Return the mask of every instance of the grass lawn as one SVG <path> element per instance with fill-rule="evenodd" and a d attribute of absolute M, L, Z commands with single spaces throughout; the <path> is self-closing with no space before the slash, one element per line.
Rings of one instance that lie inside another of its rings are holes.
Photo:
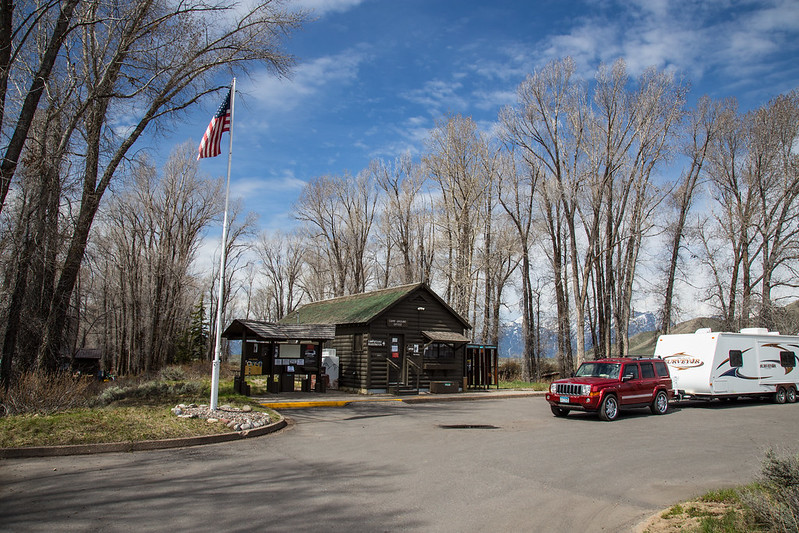
<path fill-rule="evenodd" d="M 39 415 L 19 415 L 0 418 L 0 447 L 19 447 L 137 441 L 206 435 L 232 431 L 221 423 L 211 424 L 202 419 L 185 419 L 176 417 L 170 410 L 173 405 L 160 407 L 146 406 L 114 407 L 77 409 L 45 416 Z"/>
<path fill-rule="evenodd" d="M 525 381 L 518 380 L 514 381 L 500 381 L 499 386 L 500 389 L 519 389 L 541 391 L 545 391 L 549 389 L 549 383 L 541 382 L 527 382 Z"/>

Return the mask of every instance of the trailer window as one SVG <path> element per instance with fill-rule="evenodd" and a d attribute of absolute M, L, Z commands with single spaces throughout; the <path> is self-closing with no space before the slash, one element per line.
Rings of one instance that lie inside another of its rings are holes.
<path fill-rule="evenodd" d="M 646 379 L 655 377 L 655 372 L 652 363 L 646 363 L 642 362 L 640 365 L 641 369 L 641 374 L 642 378 Z"/>
<path fill-rule="evenodd" d="M 661 361 L 656 361 L 655 364 L 657 371 L 658 375 L 661 377 L 669 377 L 669 374 L 668 369 L 666 363 Z"/>
<path fill-rule="evenodd" d="M 741 350 L 729 350 L 729 362 L 730 366 L 734 368 L 743 366 L 743 356 Z"/>
<path fill-rule="evenodd" d="M 794 352 L 788 351 L 780 351 L 780 363 L 782 367 L 791 368 L 796 367 L 796 358 Z"/>

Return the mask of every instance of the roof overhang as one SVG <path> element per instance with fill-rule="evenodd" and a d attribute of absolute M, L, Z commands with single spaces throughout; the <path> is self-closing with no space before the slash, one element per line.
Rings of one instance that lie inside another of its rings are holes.
<path fill-rule="evenodd" d="M 285 341 L 299 341 L 303 340 L 316 341 L 325 341 L 335 339 L 335 326 L 326 324 L 279 324 L 249 320 L 234 320 L 222 334 L 223 338 L 232 339 L 240 338 L 244 335 L 252 340 Z"/>
<path fill-rule="evenodd" d="M 422 335 L 429 341 L 427 344 L 436 342 L 437 343 L 441 343 L 452 344 L 457 346 L 469 343 L 470 339 L 459 333 L 448 331 L 421 331 Z"/>

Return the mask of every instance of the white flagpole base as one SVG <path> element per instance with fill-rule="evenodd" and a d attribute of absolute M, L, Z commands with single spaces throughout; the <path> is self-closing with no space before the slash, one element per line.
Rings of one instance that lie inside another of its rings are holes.
<path fill-rule="evenodd" d="M 219 385 L 220 365 L 220 360 L 215 358 L 213 362 L 212 373 L 211 395 L 210 404 L 210 410 L 216 410 L 218 405 L 218 389 Z"/>

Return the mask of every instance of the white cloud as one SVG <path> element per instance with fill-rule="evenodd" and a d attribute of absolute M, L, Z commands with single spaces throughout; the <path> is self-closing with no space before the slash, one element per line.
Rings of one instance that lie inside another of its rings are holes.
<path fill-rule="evenodd" d="M 442 113 L 464 111 L 467 107 L 467 101 L 457 93 L 462 88 L 462 84 L 456 81 L 452 82 L 448 82 L 441 80 L 431 80 L 426 82 L 421 88 L 408 91 L 400 95 L 407 100 L 425 107 L 430 115 L 436 116 Z"/>
<path fill-rule="evenodd" d="M 739 80 L 751 77 L 764 68 L 768 56 L 779 52 L 792 41 L 799 27 L 799 3 L 792 0 L 757 0 L 749 2 L 744 10 L 725 1 L 699 3 L 691 1 L 637 0 L 633 2 L 618 2 L 610 9 L 585 15 L 567 32 L 545 39 L 541 63 L 568 55 L 574 58 L 583 77 L 601 62 L 609 63 L 620 57 L 625 58 L 630 75 L 637 75 L 650 66 L 677 69 L 698 82 L 707 72 L 717 70 Z"/>
<path fill-rule="evenodd" d="M 515 103 L 517 99 L 515 90 L 496 89 L 489 91 L 476 91 L 473 95 L 475 99 L 474 106 L 478 109 L 486 111 L 497 110 L 507 105 L 511 105 Z"/>
<path fill-rule="evenodd" d="M 294 176 L 293 172 L 287 170 L 283 176 L 277 178 L 257 177 L 252 177 L 237 179 L 231 183 L 231 196 L 238 198 L 249 199 L 256 197 L 260 195 L 289 192 L 299 192 L 306 183 Z"/>
<path fill-rule="evenodd" d="M 240 90 L 246 94 L 248 103 L 261 111 L 290 111 L 311 98 L 319 96 L 323 91 L 329 91 L 332 87 L 348 85 L 357 79 L 360 64 L 368 58 L 368 54 L 362 49 L 351 49 L 337 55 L 320 57 L 300 64 L 294 68 L 291 79 L 281 79 L 264 70 L 253 74 Z"/>
<path fill-rule="evenodd" d="M 302 9 L 310 11 L 314 14 L 320 16 L 334 12 L 344 12 L 358 6 L 364 2 L 364 0 L 297 0 L 294 5 Z"/>
<path fill-rule="evenodd" d="M 543 63 L 569 56 L 574 59 L 582 77 L 593 71 L 598 63 L 618 57 L 621 51 L 618 42 L 617 35 L 613 27 L 605 24 L 600 24 L 596 21 L 590 21 L 574 28 L 568 33 L 549 38 L 541 59 Z"/>
<path fill-rule="evenodd" d="M 369 153 L 369 157 L 373 159 L 379 158 L 392 159 L 407 153 L 415 157 L 420 155 L 422 148 L 430 135 L 430 131 L 434 126 L 434 119 L 429 116 L 412 116 L 407 118 L 400 124 L 394 124 L 374 129 L 374 132 L 370 130 L 370 134 L 385 133 L 384 142 Z"/>

